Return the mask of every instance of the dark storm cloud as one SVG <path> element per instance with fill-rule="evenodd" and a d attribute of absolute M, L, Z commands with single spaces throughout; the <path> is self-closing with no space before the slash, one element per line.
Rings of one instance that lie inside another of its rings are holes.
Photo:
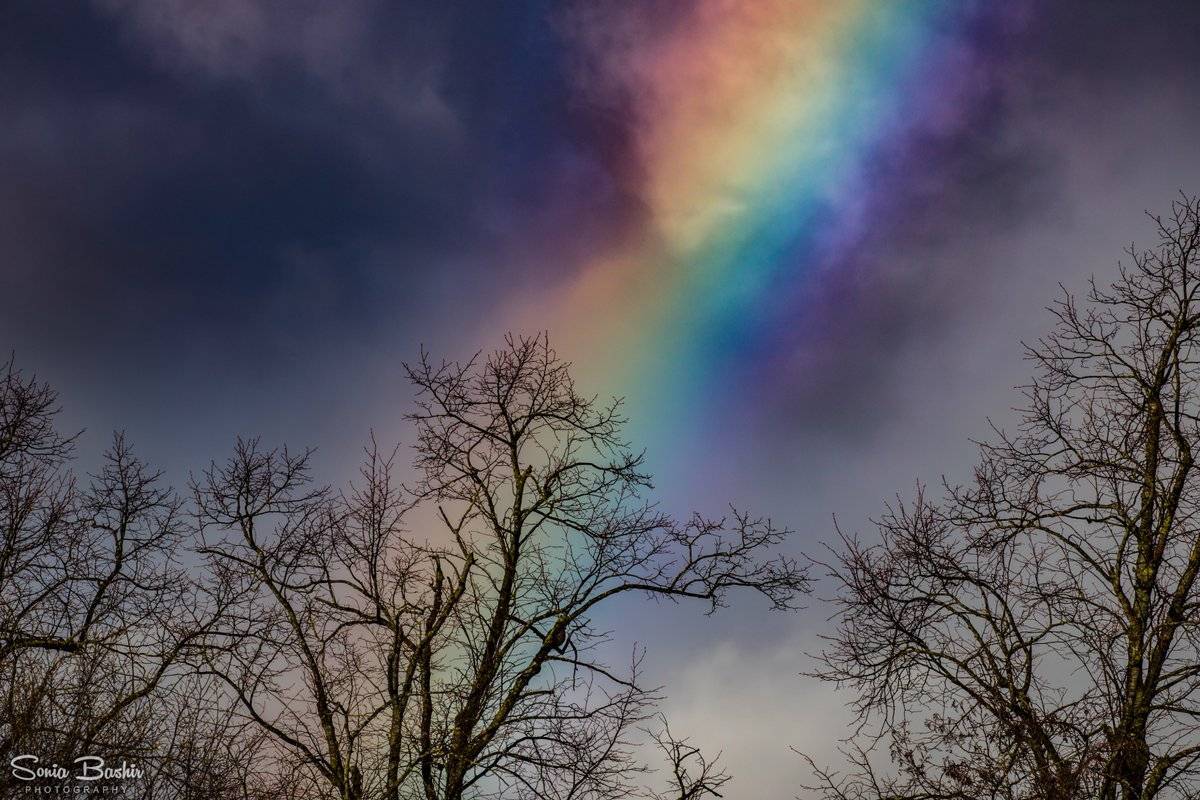
<path fill-rule="evenodd" d="M 602 190 L 605 153 L 620 132 L 590 129 L 587 109 L 570 104 L 560 42 L 542 5 L 450 8 L 448 4 L 191 2 L 107 0 L 70 8 L 35 2 L 9 4 L 0 21 L 0 255 L 0 292 L 6 296 L 0 340 L 26 363 L 68 382 L 105 428 L 132 406 L 147 414 L 241 415 L 250 426 L 283 394 L 292 407 L 340 380 L 353 380 L 380 353 L 409 356 L 419 340 L 463 334 L 494 302 L 497 289 L 539 279 L 543 265 L 519 260 L 528 245 L 512 241 L 513 221 L 540 215 L 552 227 L 566 215 L 584 216 L 597 233 L 621 214 L 621 198 Z M 547 214 L 547 196 L 572 198 Z M 221 384 L 237 385 L 238 399 L 222 398 Z M 184 404 L 167 412 L 153 406 L 178 400 Z"/>
<path fill-rule="evenodd" d="M 590 68 L 568 49 L 573 25 L 604 35 L 583 3 L 567 14 L 557 4 L 323 3 L 157 0 L 104 0 L 70 10 L 30 1 L 7 6 L 0 28 L 0 255 L 0 289 L 9 299 L 0 338 L 27 362 L 110 393 L 113 385 L 186 394 L 203 414 L 252 414 L 253 398 L 239 398 L 241 413 L 205 397 L 210 383 L 233 382 L 266 404 L 274 394 L 310 392 L 372 366 L 370 356 L 410 355 L 416 341 L 467 335 L 505 293 L 561 278 L 578 254 L 637 215 L 638 199 L 620 194 L 631 183 L 628 110 L 617 95 L 580 95 L 579 75 Z M 1053 272 L 1030 250 L 1019 265 L 999 257 L 1030 237 L 1050 247 L 1109 161 L 1129 186 L 1174 169 L 1181 184 L 1197 159 L 1169 137 L 1194 125 L 1200 22 L 1188 5 L 1030 4 L 1021 26 L 1004 26 L 1005 14 L 985 14 L 966 45 L 990 58 L 989 84 L 971 96 L 968 125 L 919 137 L 905 152 L 872 164 L 872 180 L 895 187 L 886 218 L 802 290 L 820 298 L 780 304 L 821 310 L 793 321 L 791 338 L 767 342 L 765 358 L 739 378 L 756 413 L 745 418 L 748 440 L 785 441 L 781 427 L 864 442 L 883 432 L 907 396 L 911 355 L 960 334 L 999 309 L 1007 285 Z M 671 28 L 679 15 L 669 3 L 629 16 L 642 34 Z M 1148 191 L 1134 199 L 1117 191 L 1110 199 L 1113 231 L 1125 223 L 1125 196 L 1140 209 L 1168 201 Z M 753 370 L 791 375 L 781 392 Z M 1074 272 L 1107 269 L 1116 251 Z M 136 393 L 127 388 L 109 404 L 115 412 Z"/>

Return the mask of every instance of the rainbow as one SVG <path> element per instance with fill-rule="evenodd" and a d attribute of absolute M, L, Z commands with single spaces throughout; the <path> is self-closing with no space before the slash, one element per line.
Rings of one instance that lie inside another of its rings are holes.
<path fill-rule="evenodd" d="M 628 99 L 636 164 L 623 172 L 624 189 L 638 197 L 642 214 L 631 231 L 587 256 L 552 293 L 517 309 L 518 329 L 549 329 L 559 349 L 577 363 L 590 388 L 627 395 L 640 437 L 650 435 L 652 447 L 665 438 L 709 423 L 705 416 L 736 391 L 740 365 L 768 358 L 823 298 L 816 284 L 829 271 L 858 268 L 848 255 L 864 236 L 886 222 L 897 198 L 896 176 L 919 180 L 925 164 L 903 162 L 912 143 L 959 129 L 979 101 L 995 69 L 977 40 L 996 14 L 972 3 L 881 2 L 770 0 L 713 0 L 692 5 L 686 19 L 662 31 L 639 18 L 636 3 L 586 15 L 566 27 L 586 56 L 581 61 L 579 92 L 621 91 Z M 883 178 L 875 167 L 884 159 L 891 165 Z"/>

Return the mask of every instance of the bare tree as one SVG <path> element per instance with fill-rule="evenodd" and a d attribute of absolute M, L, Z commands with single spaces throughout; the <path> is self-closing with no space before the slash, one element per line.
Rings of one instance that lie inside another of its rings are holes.
<path fill-rule="evenodd" d="M 710 760 L 686 739 L 677 738 L 672 732 L 666 717 L 661 716 L 659 730 L 651 733 L 652 738 L 666 757 L 670 766 L 670 785 L 668 790 L 658 795 L 656 800 L 701 800 L 706 797 L 723 797 L 719 790 L 732 779 L 718 764 L 720 756 Z"/>
<path fill-rule="evenodd" d="M 57 431 L 58 394 L 45 383 L 18 371 L 10 360 L 0 375 L 0 753 L 5 754 L 0 790 L 11 790 L 14 778 L 6 764 L 14 755 L 29 754 L 44 764 L 65 763 L 83 755 L 129 760 L 170 780 L 172 789 L 156 792 L 149 782 L 130 789 L 146 797 L 232 797 L 229 792 L 190 793 L 197 771 L 184 775 L 173 769 L 182 747 L 197 747 L 200 727 L 188 725 L 181 701 L 193 690 L 184 658 L 212 618 L 211 609 L 180 561 L 189 532 L 176 494 L 164 485 L 160 474 L 135 457 L 123 435 L 116 434 L 99 471 L 84 482 L 71 469 L 75 438 Z"/>
<path fill-rule="evenodd" d="M 225 683 L 246 718 L 268 733 L 275 757 L 313 797 L 454 799 L 488 797 L 599 800 L 645 794 L 637 777 L 646 769 L 637 757 L 638 726 L 650 715 L 658 690 L 639 684 L 636 652 L 630 670 L 616 670 L 604 658 L 609 636 L 594 624 L 594 612 L 621 595 L 700 600 L 713 612 L 738 588 L 759 593 L 776 609 L 790 609 L 807 582 L 796 562 L 768 554 L 787 534 L 767 521 L 734 511 L 727 519 L 673 519 L 645 499 L 650 480 L 621 436 L 620 405 L 582 396 L 545 338 L 508 339 L 502 349 L 464 364 L 435 363 L 426 357 L 406 369 L 417 390 L 415 483 L 406 490 L 393 478 L 394 455 L 370 446 L 359 482 L 343 493 L 312 486 L 308 454 L 263 449 L 257 442 L 240 442 L 228 463 L 211 467 L 194 486 L 210 564 L 234 610 L 210 641 L 205 670 Z M 687 798 L 725 780 L 693 748 L 674 750 Z M 406 529 L 411 520 L 430 527 L 421 538 Z M 679 766 L 698 763 L 699 775 Z"/>
<path fill-rule="evenodd" d="M 1131 261 L 1109 289 L 1093 286 L 1084 304 L 1068 294 L 1052 308 L 1057 323 L 1052 333 L 1027 349 L 1037 373 L 1025 390 L 1022 419 L 1015 433 L 993 432 L 969 486 L 948 486 L 941 502 L 924 495 L 888 509 L 873 543 L 846 534 L 828 566 L 837 585 L 837 629 L 823 655 L 819 676 L 854 690 L 863 732 L 879 736 L 887 751 L 863 741 L 849 750 L 851 768 L 841 774 L 818 770 L 820 789 L 830 798 L 1167 798 L 1196 796 L 1198 784 L 1200 688 L 1200 590 L 1200 485 L 1195 468 L 1200 379 L 1197 358 L 1200 202 L 1185 196 L 1166 218 L 1155 218 L 1161 240 L 1153 250 L 1129 250 Z"/>

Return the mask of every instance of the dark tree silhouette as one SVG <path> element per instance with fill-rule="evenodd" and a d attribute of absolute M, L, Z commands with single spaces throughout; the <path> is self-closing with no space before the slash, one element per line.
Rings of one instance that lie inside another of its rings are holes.
<path fill-rule="evenodd" d="M 1134 250 L 1111 288 L 1093 286 L 1082 304 L 1069 294 L 1052 308 L 1057 324 L 1049 335 L 1027 349 L 1037 374 L 1026 388 L 1019 427 L 984 444 L 972 484 L 947 487 L 944 500 L 932 501 L 924 492 L 887 510 L 873 542 L 847 535 L 828 565 L 837 585 L 837 629 L 822 656 L 821 677 L 851 689 L 864 729 L 882 737 L 894 769 L 880 770 L 877 748 L 860 743 L 849 750 L 852 768 L 845 773 L 816 772 L 825 798 L 1100 798 L 1104 800 L 1194 797 L 1199 790 L 1200 713 L 1200 487 L 1194 462 L 1200 438 L 1199 276 L 1200 202 L 1185 197 L 1157 224 L 1161 239 L 1153 250 Z"/>
<path fill-rule="evenodd" d="M 719 756 L 711 761 L 686 739 L 677 738 L 671 731 L 666 716 L 659 716 L 660 728 L 650 734 L 670 765 L 669 785 L 665 791 L 655 796 L 656 800 L 702 800 L 709 797 L 721 798 L 725 796 L 718 791 L 732 778 L 718 764 Z"/>
<path fill-rule="evenodd" d="M 636 651 L 629 670 L 616 670 L 601 658 L 608 636 L 592 622 L 597 610 L 621 595 L 698 600 L 714 612 L 735 589 L 759 593 L 776 609 L 789 609 L 806 586 L 805 572 L 793 561 L 769 555 L 787 533 L 767 521 L 734 511 L 725 519 L 673 519 L 645 498 L 650 485 L 640 457 L 622 440 L 620 406 L 581 395 L 545 338 L 508 338 L 503 348 L 464 364 L 436 363 L 424 356 L 406 371 L 417 389 L 415 483 L 402 488 L 392 472 L 396 454 L 370 445 L 359 481 L 342 493 L 314 486 L 309 477 L 311 454 L 265 449 L 256 441 L 241 441 L 227 463 L 213 465 L 195 482 L 194 493 L 209 564 L 229 605 L 222 629 L 208 638 L 203 672 L 225 683 L 241 716 L 265 732 L 270 758 L 314 797 L 450 800 L 487 797 L 597 800 L 648 795 L 636 744 L 658 696 L 639 682 Z M 678 743 L 668 750 L 684 799 L 711 794 L 727 779 L 694 749 Z"/>
<path fill-rule="evenodd" d="M 0 371 L 0 753 L 5 754 L 0 791 L 8 794 L 17 783 L 7 764 L 11 756 L 35 755 L 41 764 L 70 764 L 78 755 L 136 759 L 148 772 L 144 795 L 179 797 L 220 796 L 219 792 L 193 793 L 198 786 L 212 788 L 216 768 L 202 779 L 195 763 L 185 770 L 181 748 L 216 750 L 233 736 L 232 730 L 197 720 L 196 707 L 187 710 L 186 698 L 196 693 L 184 657 L 205 633 L 213 609 L 178 561 L 189 532 L 180 501 L 156 472 L 136 458 L 123 436 L 117 433 L 96 474 L 82 482 L 72 469 L 74 439 L 57 431 L 58 394 L 45 383 L 21 373 L 11 361 Z M 219 771 L 232 773 L 227 762 Z"/>

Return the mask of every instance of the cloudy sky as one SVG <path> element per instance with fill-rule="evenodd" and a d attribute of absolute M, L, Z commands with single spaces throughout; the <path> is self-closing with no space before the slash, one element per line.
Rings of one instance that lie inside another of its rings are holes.
<path fill-rule="evenodd" d="M 1059 288 L 1113 275 L 1123 247 L 1150 234 L 1143 212 L 1164 209 L 1179 191 L 1199 192 L 1200 14 L 1192 4 L 747 2 L 316 3 L 237 0 L 111 0 L 74 4 L 14 1 L 0 9 L 0 344 L 62 390 L 67 422 L 86 429 L 85 455 L 119 427 L 177 478 L 221 453 L 239 432 L 319 447 L 326 477 L 344 477 L 369 429 L 403 441 L 399 418 L 411 399 L 398 368 L 421 345 L 456 358 L 496 344 L 504 331 L 548 331 L 589 390 L 623 396 L 669 509 L 717 512 L 728 499 L 795 527 L 794 552 L 815 552 L 838 521 L 861 531 L 886 498 L 924 478 L 963 476 L 988 418 L 1004 423 L 1024 373 L 1019 344 L 1047 327 L 1044 306 Z M 667 685 L 675 726 L 726 754 L 735 798 L 791 797 L 803 772 L 788 746 L 830 754 L 842 699 L 800 677 L 827 616 L 817 600 L 796 617 L 769 616 L 751 602 L 709 621 L 680 606 L 613 622 L 625 644 L 649 642 L 653 676 Z"/>

